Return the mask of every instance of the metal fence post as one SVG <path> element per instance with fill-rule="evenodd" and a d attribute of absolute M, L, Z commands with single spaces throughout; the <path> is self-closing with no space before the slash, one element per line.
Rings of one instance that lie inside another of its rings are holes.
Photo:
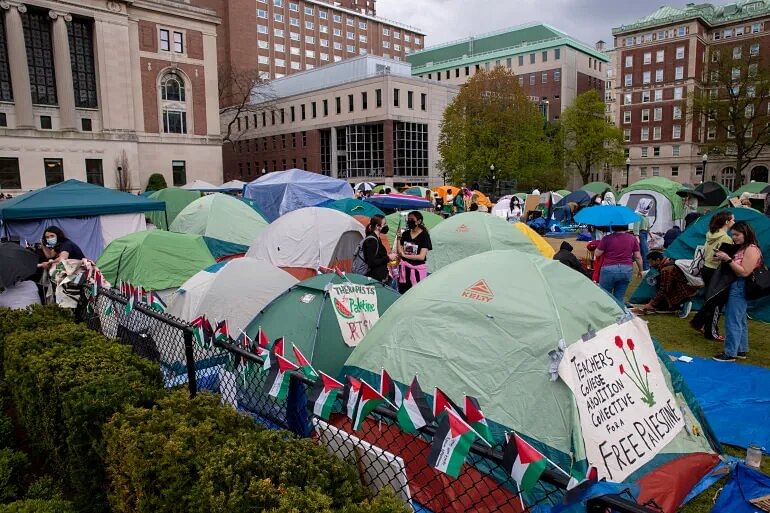
<path fill-rule="evenodd" d="M 188 386 L 191 398 L 195 397 L 197 393 L 197 387 L 195 367 L 195 362 L 193 344 L 193 335 L 191 330 L 185 329 L 183 332 L 185 351 L 186 363 L 188 382 Z"/>

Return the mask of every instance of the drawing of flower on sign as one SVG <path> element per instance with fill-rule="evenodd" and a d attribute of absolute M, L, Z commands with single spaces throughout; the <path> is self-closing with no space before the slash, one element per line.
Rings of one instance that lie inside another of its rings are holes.
<path fill-rule="evenodd" d="M 629 338 L 624 344 L 622 337 L 616 335 L 615 340 L 615 345 L 623 351 L 628 367 L 628 373 L 623 363 L 619 364 L 619 373 L 630 380 L 642 394 L 642 401 L 646 404 L 651 407 L 656 404 L 653 393 L 650 388 L 649 381 L 649 377 L 650 369 L 648 365 L 644 364 L 640 367 L 638 360 L 634 351 L 635 347 L 633 340 Z M 633 359 L 633 363 L 629 357 L 629 352 Z"/>

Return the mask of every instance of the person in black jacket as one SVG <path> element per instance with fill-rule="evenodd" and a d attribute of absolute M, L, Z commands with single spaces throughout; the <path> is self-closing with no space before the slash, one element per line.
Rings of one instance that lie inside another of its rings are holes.
<path fill-rule="evenodd" d="M 561 245 L 559 251 L 554 255 L 553 259 L 558 261 L 590 278 L 592 277 L 592 273 L 585 268 L 579 260 L 572 252 L 574 247 L 564 240 Z"/>
<path fill-rule="evenodd" d="M 373 279 L 383 283 L 389 278 L 388 266 L 388 262 L 396 260 L 397 256 L 393 253 L 389 254 L 382 241 L 380 235 L 384 235 L 388 233 L 389 227 L 385 218 L 378 214 L 371 217 L 370 221 L 366 228 L 366 237 L 363 243 L 363 258 L 369 269 L 367 276 Z"/>

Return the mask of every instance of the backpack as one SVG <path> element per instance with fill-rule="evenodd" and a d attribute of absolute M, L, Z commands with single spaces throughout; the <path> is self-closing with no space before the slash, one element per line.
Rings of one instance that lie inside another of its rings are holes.
<path fill-rule="evenodd" d="M 351 268 L 351 273 L 368 276 L 370 270 L 370 266 L 366 262 L 364 258 L 364 252 L 363 247 L 366 241 L 371 238 L 377 241 L 377 237 L 374 235 L 367 235 L 359 244 L 354 255 Z M 379 243 L 376 247 L 376 252 L 379 252 Z"/>

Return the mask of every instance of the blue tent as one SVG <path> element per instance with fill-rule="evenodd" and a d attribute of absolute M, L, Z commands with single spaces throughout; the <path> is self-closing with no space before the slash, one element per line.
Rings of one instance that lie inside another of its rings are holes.
<path fill-rule="evenodd" d="M 373 205 L 358 199 L 352 198 L 344 198 L 346 199 L 334 200 L 328 200 L 318 205 L 318 206 L 326 208 L 334 209 L 352 216 L 360 215 L 365 216 L 370 218 L 375 215 L 382 215 L 384 218 L 385 214 L 380 209 Z"/>
<path fill-rule="evenodd" d="M 264 213 L 267 220 L 271 222 L 284 214 L 301 208 L 315 206 L 327 200 L 335 200 L 353 197 L 352 187 L 345 181 L 315 173 L 296 169 L 270 173 L 246 185 L 244 189 L 244 198 L 254 200 Z"/>

